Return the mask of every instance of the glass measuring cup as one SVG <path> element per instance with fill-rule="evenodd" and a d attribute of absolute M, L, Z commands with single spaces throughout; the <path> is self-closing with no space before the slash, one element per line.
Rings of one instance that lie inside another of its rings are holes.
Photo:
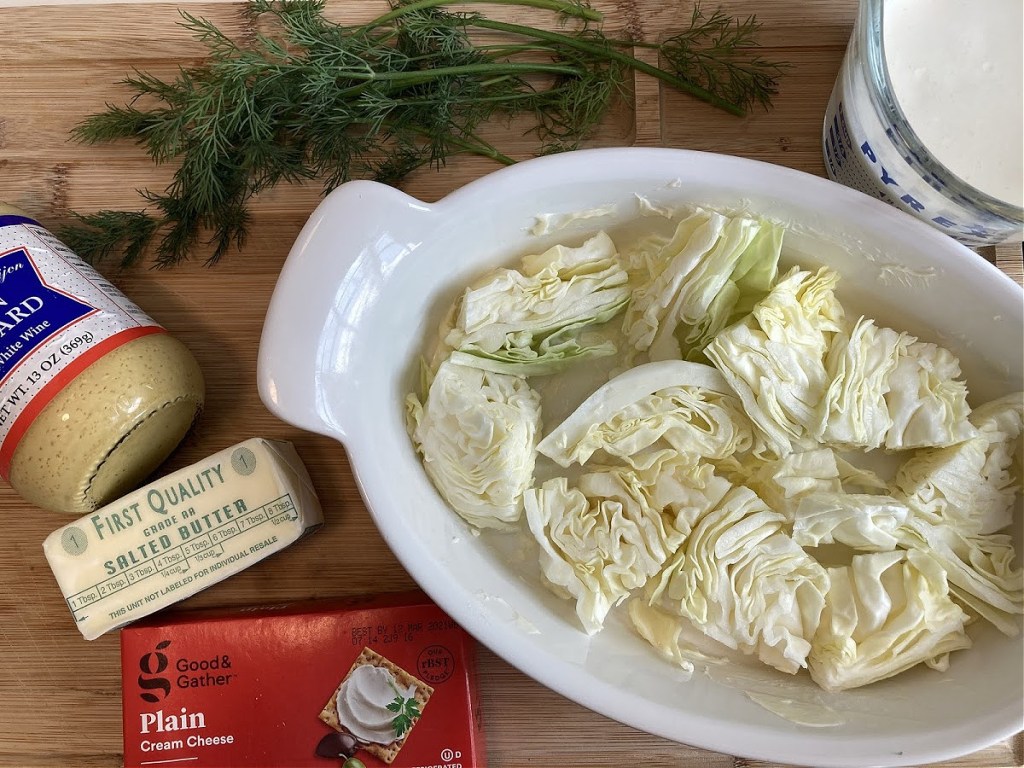
<path fill-rule="evenodd" d="M 881 199 L 925 221 L 970 246 L 991 245 L 1022 238 L 1024 230 L 1024 210 L 973 187 L 944 166 L 928 150 L 913 129 L 896 98 L 886 63 L 883 33 L 883 0 L 861 0 L 853 33 L 826 111 L 823 129 L 823 151 L 827 173 L 834 180 Z"/>

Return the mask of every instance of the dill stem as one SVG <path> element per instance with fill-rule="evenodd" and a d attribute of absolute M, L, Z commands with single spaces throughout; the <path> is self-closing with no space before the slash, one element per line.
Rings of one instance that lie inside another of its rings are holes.
<path fill-rule="evenodd" d="M 555 32 L 482 18 L 472 19 L 471 24 L 477 27 L 529 37 L 563 45 L 598 56 L 617 61 L 627 66 L 661 80 L 677 89 L 688 93 L 714 106 L 737 116 L 745 115 L 743 108 L 671 73 L 616 50 L 603 48 L 581 39 Z"/>
<path fill-rule="evenodd" d="M 489 63 L 461 65 L 392 72 L 380 72 L 372 71 L 368 73 L 354 72 L 345 72 L 340 78 L 369 81 L 400 81 L 405 84 L 415 84 L 450 75 L 505 74 L 514 72 L 529 73 L 543 73 L 577 75 L 578 69 L 568 65 L 536 63 L 522 63 Z"/>
<path fill-rule="evenodd" d="M 479 3 L 486 3 L 536 8 L 555 12 L 589 21 L 599 22 L 603 20 L 603 14 L 595 10 L 560 0 L 420 0 L 399 7 L 379 17 L 364 27 L 368 29 L 390 23 L 406 14 L 420 10 L 433 8 L 446 5 L 469 5 Z"/>
<path fill-rule="evenodd" d="M 501 152 L 496 147 L 474 135 L 473 136 L 475 143 L 456 137 L 451 138 L 452 143 L 462 148 L 471 153 L 487 157 L 505 165 L 514 165 L 517 161 Z"/>
<path fill-rule="evenodd" d="M 544 44 L 540 42 L 534 43 L 510 44 L 492 43 L 494 44 L 479 44 L 474 46 L 478 51 L 496 56 L 509 56 L 522 53 L 544 52 L 550 54 L 553 50 L 549 44 Z"/>
<path fill-rule="evenodd" d="M 540 94 L 533 92 L 522 92 L 514 94 L 487 96 L 477 96 L 462 100 L 461 104 L 476 104 L 497 103 L 502 104 L 525 100 L 536 100 L 540 98 Z M 388 102 L 403 106 L 428 106 L 435 105 L 437 102 L 427 99 L 403 98 L 395 98 Z"/>
<path fill-rule="evenodd" d="M 474 134 L 470 134 L 472 140 L 453 135 L 446 138 L 449 143 L 469 153 L 489 158 L 505 165 L 514 165 L 517 161 L 501 152 L 494 146 Z M 423 129 L 414 127 L 413 130 L 421 135 L 427 136 L 428 132 Z"/>

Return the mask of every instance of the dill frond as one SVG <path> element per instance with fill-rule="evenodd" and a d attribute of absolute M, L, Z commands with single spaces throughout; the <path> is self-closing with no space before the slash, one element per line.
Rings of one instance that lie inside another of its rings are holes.
<path fill-rule="evenodd" d="M 600 28 L 601 15 L 582 0 L 495 0 L 500 3 L 542 9 L 557 15 L 559 32 L 500 22 L 467 8 L 484 0 L 392 0 L 392 9 L 366 25 L 346 26 L 331 23 L 323 16 L 324 0 L 250 0 L 246 13 L 269 22 L 270 31 L 239 43 L 208 21 L 183 11 L 181 24 L 207 47 L 207 60 L 166 80 L 136 70 L 122 81 L 134 94 L 126 106 L 113 106 L 82 121 L 72 133 L 79 142 L 94 143 L 130 139 L 142 146 L 155 163 L 175 163 L 174 179 L 163 192 L 145 191 L 146 211 L 103 211 L 78 218 L 64 232 L 73 247 L 90 262 L 119 257 L 124 266 L 136 262 L 150 249 L 160 267 L 174 266 L 203 246 L 211 264 L 244 244 L 249 224 L 248 203 L 252 196 L 277 184 L 319 179 L 325 192 L 352 178 L 371 178 L 394 184 L 424 165 L 439 168 L 452 156 L 469 152 L 508 164 L 515 160 L 479 137 L 478 129 L 490 121 L 530 114 L 542 152 L 572 150 L 589 137 L 622 93 L 630 70 L 639 70 L 738 115 L 753 103 L 768 104 L 782 66 L 750 54 L 758 28 L 754 18 L 736 21 L 719 10 L 707 17 L 696 8 L 689 28 L 656 46 L 667 66 L 656 68 L 627 54 L 637 44 L 607 36 Z M 499 33 L 513 42 L 476 43 L 473 34 L 482 30 Z"/>
<path fill-rule="evenodd" d="M 746 110 L 756 104 L 766 108 L 770 105 L 771 97 L 777 93 L 778 79 L 787 67 L 784 63 L 767 60 L 756 53 L 756 38 L 761 26 L 754 15 L 739 20 L 717 10 L 706 16 L 699 5 L 694 5 L 689 28 L 664 40 L 660 46 L 661 55 L 675 73 L 709 91 L 715 93 Z"/>

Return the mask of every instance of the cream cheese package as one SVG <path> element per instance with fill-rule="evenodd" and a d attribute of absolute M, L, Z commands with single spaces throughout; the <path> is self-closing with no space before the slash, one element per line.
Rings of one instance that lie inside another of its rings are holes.
<path fill-rule="evenodd" d="M 278 605 L 172 611 L 136 623 L 121 632 L 122 706 L 125 768 L 179 764 L 197 768 L 348 768 L 483 768 L 487 765 L 476 680 L 476 650 L 473 638 L 419 590 Z"/>
<path fill-rule="evenodd" d="M 158 480 L 52 533 L 43 544 L 44 552 L 81 634 L 90 640 L 186 598 L 266 558 L 323 525 L 322 510 L 307 472 L 290 442 L 252 438 Z"/>

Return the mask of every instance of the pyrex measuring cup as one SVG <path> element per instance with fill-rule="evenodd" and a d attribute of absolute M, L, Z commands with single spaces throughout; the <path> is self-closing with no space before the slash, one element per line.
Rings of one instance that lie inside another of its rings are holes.
<path fill-rule="evenodd" d="M 924 220 L 967 245 L 980 246 L 1021 239 L 1024 228 L 1024 209 L 974 188 L 943 165 L 920 140 L 896 98 L 886 60 L 883 33 L 883 0 L 861 0 L 855 27 L 826 112 L 823 133 L 823 151 L 827 173 L 834 180 L 881 199 Z"/>

